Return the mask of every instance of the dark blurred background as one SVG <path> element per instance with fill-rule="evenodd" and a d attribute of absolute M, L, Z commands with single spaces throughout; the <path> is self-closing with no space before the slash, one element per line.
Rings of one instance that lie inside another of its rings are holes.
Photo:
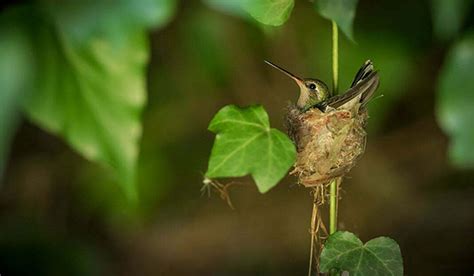
<path fill-rule="evenodd" d="M 151 56 L 147 72 L 148 102 L 142 117 L 144 126 L 138 169 L 140 203 L 131 205 L 110 171 L 84 159 L 59 138 L 22 119 L 13 139 L 3 177 L 0 193 L 0 275 L 307 275 L 311 197 L 307 190 L 294 184 L 296 179 L 288 177 L 266 194 L 259 194 L 251 178 L 236 179 L 240 184 L 230 189 L 234 211 L 214 192 L 210 198 L 200 192 L 214 136 L 206 128 L 215 113 L 226 104 L 246 105 L 260 103 L 267 109 L 273 126 L 282 129 L 284 112 L 287 102 L 296 100 L 298 88 L 289 80 L 263 63 L 266 58 L 299 75 L 319 78 L 331 84 L 331 57 L 330 22 L 320 17 L 310 2 L 297 0 L 290 19 L 281 27 L 266 27 L 245 16 L 208 4 L 217 1 L 180 1 L 172 21 L 164 27 L 150 32 Z M 360 0 L 355 19 L 355 44 L 340 35 L 340 88 L 347 88 L 361 63 L 370 58 L 381 73 L 380 98 L 371 101 L 368 145 L 365 155 L 344 181 L 339 210 L 339 227 L 355 233 L 364 241 L 380 236 L 390 236 L 400 244 L 406 275 L 472 275 L 474 271 L 474 175 L 473 169 L 456 169 L 448 158 L 449 137 L 440 128 L 436 115 L 437 98 L 436 90 L 440 69 L 452 44 L 474 24 L 474 12 L 470 9 L 459 33 L 450 39 L 437 36 L 433 28 L 432 1 Z M 11 1 L 0 4 L 2 11 L 19 4 Z"/>

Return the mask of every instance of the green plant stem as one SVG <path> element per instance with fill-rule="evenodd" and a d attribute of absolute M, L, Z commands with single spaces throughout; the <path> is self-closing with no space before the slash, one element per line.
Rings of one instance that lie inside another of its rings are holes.
<path fill-rule="evenodd" d="M 337 94 L 338 86 L 338 28 L 336 22 L 332 20 L 332 60 L 333 82 L 333 95 Z M 329 230 L 330 234 L 331 234 L 337 231 L 337 199 L 338 201 L 337 195 L 338 185 L 337 180 L 333 180 L 330 184 L 330 213 L 329 215 L 330 219 Z"/>
<path fill-rule="evenodd" d="M 332 234 L 337 231 L 337 185 L 337 180 L 333 180 L 330 184 L 330 213 L 329 217 L 330 217 L 329 229 L 329 233 Z"/>
<path fill-rule="evenodd" d="M 338 93 L 338 29 L 337 25 L 335 21 L 332 21 L 332 63 L 333 91 L 333 95 L 339 94 Z"/>
<path fill-rule="evenodd" d="M 338 189 L 339 179 L 334 179 L 330 184 L 330 195 L 329 218 L 329 233 L 332 234 L 337 231 L 337 219 Z M 336 95 L 338 92 L 338 28 L 336 22 L 332 20 L 332 59 L 333 91 L 333 95 Z M 333 271 L 328 274 L 334 276 L 338 275 L 338 273 Z"/>
<path fill-rule="evenodd" d="M 316 235 L 316 218 L 318 210 L 316 199 L 314 199 L 313 202 L 313 207 L 311 221 L 311 239 L 310 254 L 309 265 L 308 276 L 311 276 L 312 274 L 313 263 L 314 255 L 314 246 Z"/>
<path fill-rule="evenodd" d="M 337 231 L 337 209 L 338 193 L 339 183 L 340 179 L 335 179 L 330 184 L 330 212 L 329 217 L 330 221 L 329 225 L 329 229 L 330 235 Z M 336 22 L 332 20 L 332 55 L 333 87 L 332 94 L 336 96 L 338 89 L 338 28 Z M 313 209 L 311 221 L 311 244 L 310 253 L 309 270 L 308 275 L 311 276 L 312 274 L 312 265 L 314 249 L 314 245 L 316 232 L 316 222 L 317 204 L 315 200 L 313 203 Z M 330 275 L 337 275 L 337 273 L 330 273 Z"/>

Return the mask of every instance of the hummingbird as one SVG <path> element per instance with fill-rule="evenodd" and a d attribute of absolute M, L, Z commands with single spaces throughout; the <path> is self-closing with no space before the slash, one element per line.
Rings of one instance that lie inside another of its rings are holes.
<path fill-rule="evenodd" d="M 268 64 L 282 72 L 296 82 L 300 89 L 299 96 L 296 105 L 290 105 L 286 116 L 286 126 L 288 134 L 295 144 L 297 149 L 297 159 L 292 174 L 298 175 L 299 183 L 307 187 L 314 187 L 331 181 L 348 173 L 365 150 L 366 139 L 367 135 L 365 129 L 368 114 L 366 106 L 368 102 L 373 96 L 379 84 L 379 76 L 371 61 L 367 60 L 357 72 L 349 89 L 339 95 L 334 95 L 323 81 L 313 78 L 301 78 L 273 63 L 264 61 Z"/>
<path fill-rule="evenodd" d="M 360 104 L 359 111 L 364 111 L 367 103 L 372 97 L 379 84 L 379 79 L 378 72 L 374 71 L 374 67 L 372 61 L 368 60 L 363 64 L 356 74 L 350 88 L 340 95 L 335 95 L 331 93 L 327 85 L 321 80 L 313 78 L 302 78 L 297 76 L 285 69 L 269 61 L 265 60 L 265 63 L 277 69 L 295 81 L 300 89 L 299 97 L 297 101 L 296 106 L 301 112 L 305 112 L 312 108 L 317 108 L 324 112 L 330 109 L 336 109 L 342 107 L 345 109 L 351 109 L 356 103 Z"/>

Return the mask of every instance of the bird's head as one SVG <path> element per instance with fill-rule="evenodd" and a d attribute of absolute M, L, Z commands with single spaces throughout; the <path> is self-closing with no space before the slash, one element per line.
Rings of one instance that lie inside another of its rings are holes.
<path fill-rule="evenodd" d="M 299 97 L 297 102 L 297 106 L 300 110 L 305 111 L 314 106 L 324 101 L 329 98 L 329 90 L 326 84 L 320 80 L 311 78 L 301 78 L 282 68 L 277 65 L 272 63 L 268 61 L 264 61 L 268 64 L 282 72 L 286 75 L 294 80 L 298 85 L 300 89 Z"/>

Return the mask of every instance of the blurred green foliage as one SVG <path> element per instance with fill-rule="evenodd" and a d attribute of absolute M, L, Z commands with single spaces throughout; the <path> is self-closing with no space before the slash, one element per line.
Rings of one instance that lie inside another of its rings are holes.
<path fill-rule="evenodd" d="M 183 49 L 186 53 L 192 53 L 194 54 L 188 57 L 197 64 L 201 65 L 202 72 L 197 72 L 194 74 L 203 74 L 205 78 L 213 81 L 219 86 L 223 86 L 227 85 L 231 73 L 231 60 L 227 51 L 221 51 L 221 44 L 224 39 L 225 33 L 225 29 L 220 26 L 221 19 L 215 16 L 211 13 L 207 13 L 202 11 L 194 13 L 190 19 L 189 27 L 184 33 L 183 38 L 184 42 Z"/>
<path fill-rule="evenodd" d="M 5 13 L 0 20 L 0 115 L 0 124 L 1 128 L 0 135 L 0 179 L 2 179 L 5 160 L 9 152 L 10 142 L 19 120 L 18 114 L 21 104 L 22 99 L 27 95 L 24 91 L 29 90 L 32 80 L 32 59 L 31 48 L 29 39 L 15 21 L 11 13 Z"/>
<path fill-rule="evenodd" d="M 342 31 L 349 39 L 354 40 L 353 35 L 353 23 L 356 13 L 357 4 L 358 0 L 319 0 L 315 2 L 315 4 L 317 10 L 323 17 L 336 22 L 338 26 Z"/>
<path fill-rule="evenodd" d="M 209 6 L 218 10 L 244 18 L 248 18 L 249 15 L 260 23 L 272 26 L 279 26 L 285 23 L 289 18 L 294 6 L 294 0 L 261 0 L 257 1 L 249 0 L 234 0 L 230 1 L 226 0 L 204 0 Z"/>
<path fill-rule="evenodd" d="M 440 39 L 446 41 L 455 37 L 459 33 L 462 28 L 468 14 L 473 3 L 473 0 L 452 0 L 448 1 L 442 0 L 432 0 L 432 6 L 433 26 L 435 35 Z"/>
<path fill-rule="evenodd" d="M 203 2 L 207 4 L 210 7 L 219 11 L 244 18 L 248 18 L 251 16 L 244 10 L 243 6 L 243 2 L 245 1 L 237 0 L 233 1 L 221 0 L 203 0 Z"/>
<path fill-rule="evenodd" d="M 278 26 L 282 25 L 289 17 L 293 8 L 294 4 L 294 0 L 261 0 L 257 1 L 247 0 L 243 0 L 243 8 L 253 17 L 260 22 L 267 25 Z"/>
<path fill-rule="evenodd" d="M 11 15 L 3 20 L 10 20 L 7 25 L 24 24 L 20 19 L 27 16 L 30 24 L 24 25 L 18 34 L 29 39 L 34 57 L 29 59 L 28 69 L 35 67 L 35 76 L 34 83 L 29 85 L 35 90 L 28 93 L 28 97 L 23 97 L 23 106 L 30 119 L 47 130 L 64 137 L 70 145 L 87 158 L 109 166 L 115 170 L 126 193 L 132 199 L 136 199 L 135 182 L 135 173 L 142 127 L 140 118 L 142 110 L 146 102 L 145 83 L 145 71 L 149 53 L 146 29 L 163 25 L 169 21 L 175 9 L 175 1 L 171 0 L 120 1 L 115 3 L 89 1 L 81 2 L 67 1 L 60 5 L 48 1 L 21 7 L 16 13 L 16 17 Z M 20 59 L 17 67 L 21 69 L 22 64 Z M 13 92 L 0 94 L 5 97 Z M 19 44 L 18 51 L 22 49 Z"/>
<path fill-rule="evenodd" d="M 439 122 L 441 126 L 451 138 L 450 142 L 449 155 L 456 166 L 467 168 L 474 168 L 474 129 L 471 124 L 474 117 L 474 78 L 472 74 L 474 71 L 474 33 L 469 33 L 454 45 L 447 57 L 441 70 L 438 86 L 437 97 L 437 114 Z"/>

